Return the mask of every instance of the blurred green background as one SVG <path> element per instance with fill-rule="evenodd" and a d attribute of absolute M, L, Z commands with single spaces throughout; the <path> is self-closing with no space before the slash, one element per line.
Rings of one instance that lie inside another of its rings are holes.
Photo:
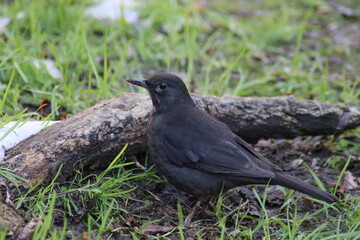
<path fill-rule="evenodd" d="M 2 100 L 0 107 L 3 113 L 15 114 L 26 108 L 36 109 L 44 98 L 51 99 L 53 112 L 61 106 L 68 113 L 76 113 L 90 106 L 100 99 L 113 97 L 127 91 L 134 91 L 124 80 L 131 77 L 145 77 L 160 71 L 170 71 L 184 78 L 191 91 L 203 94 L 247 96 L 278 96 L 292 94 L 300 98 L 332 102 L 353 102 L 359 105 L 360 40 L 359 13 L 352 9 L 357 6 L 356 1 L 344 1 L 344 5 L 323 1 L 304 0 L 300 1 L 265 0 L 261 1 L 177 1 L 173 0 L 159 1 L 131 1 L 131 6 L 123 5 L 123 18 L 98 20 L 83 14 L 95 2 L 76 0 L 33 0 L 29 1 L 1 1 L 0 16 L 10 22 L 0 30 L 0 93 Z M 127 21 L 129 7 L 139 17 L 135 20 Z M 56 77 L 44 65 L 43 60 L 50 61 Z"/>

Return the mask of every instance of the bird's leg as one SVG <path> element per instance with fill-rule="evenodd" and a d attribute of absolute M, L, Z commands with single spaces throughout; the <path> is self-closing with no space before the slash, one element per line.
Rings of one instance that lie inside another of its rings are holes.
<path fill-rule="evenodd" d="M 191 221 L 195 214 L 203 214 L 210 215 L 207 210 L 210 202 L 210 198 L 203 200 L 202 199 L 198 200 L 192 208 L 190 212 L 185 219 L 184 222 L 183 226 L 186 227 L 191 223 Z"/>
<path fill-rule="evenodd" d="M 198 200 L 194 206 L 194 208 L 193 206 L 190 212 L 185 219 L 183 225 L 185 227 L 189 226 L 189 223 L 190 225 L 192 219 L 197 211 L 199 210 L 201 206 L 203 201 L 202 200 Z"/>
<path fill-rule="evenodd" d="M 210 198 L 207 198 L 209 199 L 204 199 L 206 200 L 202 201 L 201 208 L 199 211 L 200 214 L 210 215 L 212 214 L 208 211 L 208 207 L 210 202 Z"/>

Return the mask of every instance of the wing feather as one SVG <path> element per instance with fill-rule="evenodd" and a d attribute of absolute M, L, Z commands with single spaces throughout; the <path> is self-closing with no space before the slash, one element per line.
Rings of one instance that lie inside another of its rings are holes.
<path fill-rule="evenodd" d="M 222 174 L 229 174 L 257 178 L 271 178 L 276 177 L 272 170 L 276 169 L 281 171 L 281 169 L 257 152 L 248 144 L 243 140 L 234 134 L 227 126 L 201 110 L 193 107 L 188 109 L 182 109 L 181 116 L 177 115 L 163 116 L 152 121 L 153 140 L 161 146 L 169 161 L 178 166 L 184 166 L 211 173 Z M 194 131 L 195 125 L 197 127 Z"/>
<path fill-rule="evenodd" d="M 169 160 L 174 164 L 178 166 L 184 166 L 212 173 L 223 174 L 229 174 L 249 177 L 270 178 L 275 176 L 271 169 L 264 169 L 258 166 L 253 160 L 254 156 L 251 152 L 241 149 L 234 143 L 227 141 L 218 141 L 211 144 L 200 141 L 196 142 L 192 139 L 191 143 L 190 145 L 182 135 L 182 139 L 175 139 L 177 135 L 166 135 L 164 145 L 164 150 Z"/>

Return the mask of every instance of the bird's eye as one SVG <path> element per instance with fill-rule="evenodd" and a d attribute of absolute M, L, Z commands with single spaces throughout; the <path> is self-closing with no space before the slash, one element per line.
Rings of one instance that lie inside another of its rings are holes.
<path fill-rule="evenodd" d="M 160 83 L 158 86 L 159 89 L 162 90 L 163 90 L 167 88 L 167 84 L 165 83 Z"/>

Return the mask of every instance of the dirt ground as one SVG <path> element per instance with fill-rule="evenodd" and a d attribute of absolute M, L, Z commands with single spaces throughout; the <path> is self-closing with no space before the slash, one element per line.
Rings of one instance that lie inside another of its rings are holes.
<path fill-rule="evenodd" d="M 180 239 L 176 231 L 171 232 L 179 223 L 178 208 L 178 200 L 181 204 L 184 218 L 189 214 L 196 201 L 195 197 L 182 192 L 177 192 L 173 186 L 160 177 L 161 181 L 147 181 L 133 182 L 128 185 L 129 189 L 134 188 L 127 201 L 118 202 L 125 211 L 119 214 L 119 220 L 110 227 L 117 230 L 111 233 L 111 239 L 133 239 L 134 231 L 142 239 L 147 239 L 153 236 L 165 234 L 170 239 Z M 292 175 L 316 184 L 306 165 L 316 174 L 327 189 L 335 188 L 341 169 L 334 170 L 328 167 L 330 159 L 338 157 L 346 161 L 343 151 L 334 151 L 333 147 L 337 145 L 337 139 L 330 137 L 298 138 L 291 140 L 261 140 L 255 145 L 256 149 Z M 261 216 L 264 214 L 261 205 L 253 192 L 254 188 L 262 197 L 264 193 L 265 186 L 242 186 L 223 194 L 221 216 L 227 216 L 226 227 L 228 233 L 240 228 L 245 229 L 255 229 Z M 199 237 L 206 239 L 213 239 L 219 236 L 221 232 L 221 228 L 219 224 L 219 218 L 216 214 L 217 199 L 212 199 L 206 211 L 195 215 L 190 224 L 184 231 L 186 239 L 195 239 Z M 286 208 L 281 208 L 288 197 L 288 189 L 273 186 L 269 186 L 265 204 L 268 217 L 274 216 L 287 218 Z M 350 162 L 347 172 L 351 175 L 343 179 L 340 184 L 337 193 L 338 198 L 343 198 L 345 194 L 360 196 L 360 191 L 352 189 L 351 181 L 357 183 L 360 179 L 353 176 L 360 176 L 359 159 Z M 292 208 L 297 207 L 298 218 L 315 212 L 323 206 L 305 198 L 305 195 L 293 191 L 290 198 L 295 201 L 290 204 Z M 82 233 L 84 238 L 85 225 L 81 222 L 85 214 L 71 219 L 73 223 L 69 225 L 75 235 Z M 316 221 L 322 222 L 323 214 L 319 214 L 309 220 L 302 223 L 299 231 L 310 231 L 316 227 Z M 346 138 L 359 143 L 360 139 L 348 133 Z M 252 238 L 263 238 L 263 233 L 260 229 Z M 277 224 L 272 224 L 271 229 L 275 233 L 281 226 Z M 94 212 L 93 203 L 89 202 L 87 212 Z M 60 213 L 56 221 L 62 226 L 63 221 Z M 137 157 L 141 165 L 144 156 Z M 337 215 L 335 211 L 329 210 L 328 214 Z M 329 228 L 335 227 L 329 224 Z M 145 222 L 149 223 L 144 227 Z"/>

